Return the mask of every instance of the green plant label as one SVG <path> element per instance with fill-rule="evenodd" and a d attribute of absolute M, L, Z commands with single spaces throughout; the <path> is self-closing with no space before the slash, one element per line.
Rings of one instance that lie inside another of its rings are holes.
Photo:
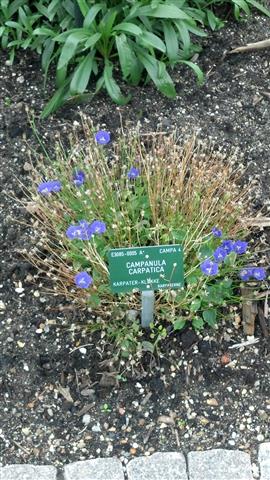
<path fill-rule="evenodd" d="M 181 245 L 165 245 L 131 248 L 120 248 L 109 250 L 109 260 L 110 282 L 112 291 L 118 293 L 131 291 L 135 289 L 142 291 L 149 290 L 172 289 L 178 289 L 184 287 L 183 251 Z"/>

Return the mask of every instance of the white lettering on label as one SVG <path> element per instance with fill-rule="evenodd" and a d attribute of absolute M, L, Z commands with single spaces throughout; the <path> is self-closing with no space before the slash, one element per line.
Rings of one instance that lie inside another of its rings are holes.
<path fill-rule="evenodd" d="M 166 253 L 175 253 L 177 251 L 175 247 L 168 247 L 166 248 L 161 248 L 159 249 L 159 253 L 163 254 Z"/>
<path fill-rule="evenodd" d="M 166 261 L 164 260 L 147 260 L 145 261 L 141 261 L 127 262 L 126 265 L 129 275 L 141 274 L 158 273 L 164 273 L 164 266 L 166 265 Z"/>

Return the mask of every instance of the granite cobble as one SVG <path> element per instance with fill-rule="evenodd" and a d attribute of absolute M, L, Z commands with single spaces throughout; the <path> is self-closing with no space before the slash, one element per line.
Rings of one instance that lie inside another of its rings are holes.
<path fill-rule="evenodd" d="M 152 456 L 136 457 L 129 461 L 125 467 L 118 458 L 100 458 L 76 462 L 66 465 L 60 474 L 55 467 L 47 465 L 41 466 L 22 464 L 9 465 L 0 467 L 0 480 L 59 480 L 59 473 L 62 480 L 189 480 L 255 480 L 252 474 L 252 468 L 249 454 L 238 450 L 214 449 L 213 450 L 188 452 L 187 460 L 181 452 L 156 452 Z M 270 480 L 270 441 L 260 445 L 258 451 L 258 459 L 260 474 L 260 480 Z"/>

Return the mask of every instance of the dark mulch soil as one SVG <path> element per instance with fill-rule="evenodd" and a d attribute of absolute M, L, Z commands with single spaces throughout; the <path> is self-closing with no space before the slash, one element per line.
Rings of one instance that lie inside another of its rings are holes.
<path fill-rule="evenodd" d="M 115 455 L 125 458 L 158 450 L 175 450 L 206 449 L 214 447 L 238 448 L 254 453 L 259 442 L 269 439 L 269 343 L 257 325 L 258 344 L 244 348 L 228 349 L 231 345 L 245 340 L 240 325 L 226 323 L 200 337 L 189 330 L 168 339 L 158 360 L 146 355 L 139 366 L 126 362 L 112 364 L 111 347 L 98 337 L 90 337 L 74 330 L 75 323 L 84 324 L 87 318 L 62 299 L 43 293 L 43 280 L 21 255 L 22 249 L 30 245 L 29 230 L 23 223 L 28 215 L 15 198 L 22 198 L 23 192 L 17 179 L 28 183 L 26 138 L 32 147 L 37 143 L 27 121 L 26 108 L 32 109 L 38 115 L 52 87 L 50 81 L 44 94 L 38 59 L 21 52 L 12 68 L 6 64 L 6 58 L 2 53 L 0 75 L 1 103 L 0 170 L 1 194 L 1 214 L 0 345 L 0 399 L 1 403 L 0 450 L 3 463 L 54 463 L 61 466 L 65 462 L 97 456 Z M 247 23 L 231 24 L 207 40 L 198 61 L 206 74 L 206 84 L 198 88 L 192 73 L 179 66 L 173 73 L 179 95 L 176 100 L 168 100 L 157 93 L 151 85 L 133 89 L 133 99 L 129 105 L 117 109 L 105 95 L 99 95 L 91 104 L 80 107 L 64 108 L 48 120 L 36 123 L 46 145 L 52 145 L 59 132 L 65 138 L 82 111 L 97 124 L 108 129 L 114 134 L 120 123 L 120 112 L 125 128 L 141 122 L 143 131 L 178 127 L 183 135 L 198 129 L 201 138 L 213 137 L 221 147 L 239 146 L 248 167 L 247 173 L 257 181 L 254 209 L 264 208 L 265 214 L 269 213 L 270 63 L 268 50 L 236 55 L 225 55 L 234 46 L 270 37 L 270 19 L 256 16 Z M 264 229 L 260 237 L 269 265 L 269 229 Z M 230 355 L 230 364 L 224 366 L 220 357 L 228 351 Z M 118 380 L 115 375 L 121 371 L 123 379 Z M 83 348 L 75 350 L 78 340 Z M 73 399 L 68 399 L 67 386 Z"/>

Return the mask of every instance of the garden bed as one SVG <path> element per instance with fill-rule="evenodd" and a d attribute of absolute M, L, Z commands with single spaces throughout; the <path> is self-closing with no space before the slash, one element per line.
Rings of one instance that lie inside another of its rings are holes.
<path fill-rule="evenodd" d="M 52 463 L 58 465 L 75 460 L 99 456 L 127 457 L 158 451 L 205 449 L 218 447 L 239 448 L 254 454 L 257 443 L 269 439 L 269 338 L 264 338 L 258 324 L 256 330 L 257 344 L 245 348 L 228 349 L 234 344 L 245 340 L 240 324 L 222 322 L 217 331 L 209 330 L 199 336 L 188 330 L 167 339 L 162 346 L 159 360 L 147 353 L 139 366 L 124 360 L 119 370 L 111 363 L 112 349 L 98 334 L 90 337 L 74 330 L 74 325 L 86 323 L 85 314 L 64 299 L 44 293 L 44 279 L 20 254 L 31 242 L 31 230 L 26 224 L 28 214 L 14 197 L 23 198 L 23 191 L 19 182 L 27 183 L 29 172 L 27 148 L 37 148 L 37 142 L 27 120 L 26 109 L 33 109 L 38 116 L 46 99 L 41 85 L 43 80 L 38 58 L 21 53 L 13 67 L 7 66 L 3 55 L 0 77 L 2 128 L 0 149 L 1 173 L 1 264 L 0 397 L 1 401 L 0 454 L 2 463 Z M 143 133 L 160 128 L 165 132 L 177 127 L 183 136 L 196 130 L 201 138 L 212 138 L 222 147 L 240 147 L 247 169 L 246 174 L 256 181 L 256 193 L 253 203 L 254 211 L 264 208 L 264 213 L 269 216 L 269 139 L 270 135 L 269 82 L 270 64 L 268 50 L 229 56 L 232 47 L 270 37 L 270 21 L 264 17 L 255 17 L 247 22 L 232 23 L 206 41 L 198 62 L 206 74 L 206 84 L 199 88 L 190 71 L 181 67 L 174 70 L 173 75 L 179 95 L 176 100 L 169 100 L 157 93 L 151 85 L 133 89 L 133 99 L 127 106 L 118 108 L 105 96 L 99 95 L 91 104 L 63 109 L 45 121 L 36 124 L 44 142 L 50 149 L 58 135 L 64 140 L 74 126 L 81 135 L 79 111 L 91 118 L 94 124 L 111 131 L 113 139 L 120 124 L 120 114 L 125 128 L 133 127 L 139 120 Z M 260 241 L 269 266 L 269 228 L 260 232 Z M 50 92 L 53 84 L 49 82 L 45 91 Z M 224 353 L 230 357 L 224 361 Z"/>

